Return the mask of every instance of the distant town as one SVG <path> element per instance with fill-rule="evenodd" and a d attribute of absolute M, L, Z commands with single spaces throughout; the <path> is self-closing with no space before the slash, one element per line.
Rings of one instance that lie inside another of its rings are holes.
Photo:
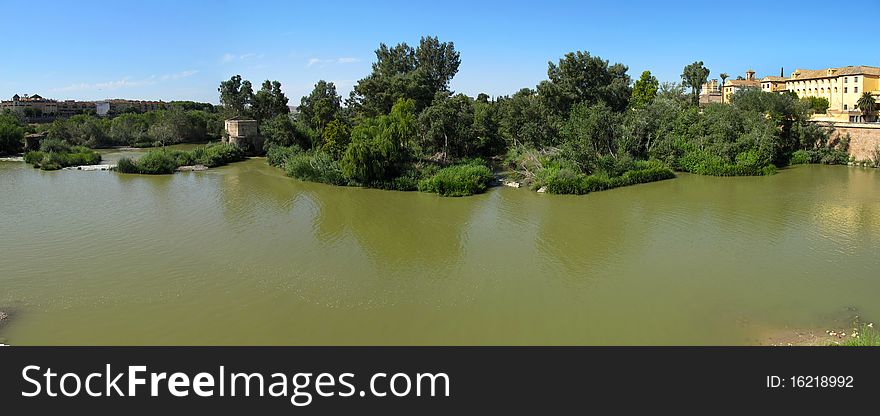
<path fill-rule="evenodd" d="M 721 82 L 716 79 L 712 79 L 702 85 L 699 104 L 704 105 L 715 102 L 728 103 L 736 92 L 747 89 L 759 89 L 763 91 L 780 93 L 793 92 L 800 98 L 811 98 L 827 100 L 828 107 L 825 113 L 818 113 L 813 116 L 813 121 L 846 122 L 855 123 L 869 121 L 858 107 L 858 102 L 864 93 L 868 92 L 876 98 L 880 98 L 880 68 L 868 66 L 848 66 L 815 70 L 797 69 L 788 77 L 782 76 L 768 76 L 758 79 L 754 70 L 747 70 L 743 76 L 728 80 L 728 75 L 723 73 L 719 75 Z"/>

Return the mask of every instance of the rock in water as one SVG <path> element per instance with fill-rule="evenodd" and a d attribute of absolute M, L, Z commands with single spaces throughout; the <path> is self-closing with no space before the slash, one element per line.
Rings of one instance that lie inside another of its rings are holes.
<path fill-rule="evenodd" d="M 6 313 L 2 311 L 0 311 L 0 321 L 3 321 L 7 319 L 9 315 Z"/>

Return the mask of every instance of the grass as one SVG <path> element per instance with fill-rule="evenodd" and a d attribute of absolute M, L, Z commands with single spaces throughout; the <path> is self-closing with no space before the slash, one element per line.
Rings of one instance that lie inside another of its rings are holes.
<path fill-rule="evenodd" d="M 633 169 L 624 172 L 618 176 L 612 176 L 603 172 L 590 175 L 586 175 L 566 167 L 555 167 L 546 169 L 538 174 L 537 186 L 546 186 L 547 192 L 555 194 L 574 194 L 579 195 L 626 186 L 675 178 L 675 172 L 659 162 L 638 161 L 633 164 Z"/>
<path fill-rule="evenodd" d="M 491 170 L 486 166 L 478 162 L 472 162 L 470 163 L 450 166 L 442 169 L 432 176 L 428 178 L 421 180 L 418 185 L 419 191 L 437 193 L 442 196 L 458 197 L 471 195 L 484 192 L 488 187 L 493 177 Z"/>
<path fill-rule="evenodd" d="M 876 330 L 873 325 L 867 324 L 862 324 L 858 330 L 856 337 L 850 337 L 840 344 L 843 346 L 880 346 L 880 331 Z"/>

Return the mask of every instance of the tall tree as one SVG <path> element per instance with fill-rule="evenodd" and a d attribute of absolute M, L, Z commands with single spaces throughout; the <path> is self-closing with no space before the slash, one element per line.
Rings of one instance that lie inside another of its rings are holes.
<path fill-rule="evenodd" d="M 474 112 L 473 99 L 462 94 L 457 94 L 451 97 L 446 93 L 440 92 L 432 104 L 419 115 L 418 119 L 420 130 L 420 144 L 423 151 L 429 154 L 441 152 L 447 157 L 460 157 L 473 156 L 477 145 L 473 134 Z"/>
<path fill-rule="evenodd" d="M 870 92 L 864 92 L 857 102 L 857 106 L 862 113 L 866 121 L 873 121 L 877 108 L 876 102 Z"/>
<path fill-rule="evenodd" d="M 703 61 L 698 61 L 684 67 L 681 77 L 684 85 L 691 89 L 691 101 L 693 105 L 699 105 L 699 95 L 702 85 L 707 82 L 710 70 L 703 66 Z"/>
<path fill-rule="evenodd" d="M 361 116 L 372 117 L 388 113 L 393 105 L 400 99 L 413 99 L 418 112 L 430 105 L 436 93 L 442 91 L 448 91 L 448 83 L 457 72 L 460 64 L 460 54 L 455 50 L 453 42 L 441 42 L 435 37 L 422 37 L 417 50 L 402 42 L 391 49 L 382 43 L 376 51 L 376 61 L 372 66 L 372 73 L 356 84 L 347 102 L 348 106 L 355 109 Z"/>
<path fill-rule="evenodd" d="M 320 80 L 315 85 L 310 95 L 302 97 L 299 109 L 299 118 L 320 135 L 326 126 L 334 119 L 337 118 L 341 108 L 341 98 L 337 93 L 334 83 Z"/>
<path fill-rule="evenodd" d="M 279 115 L 284 115 L 289 114 L 288 99 L 281 90 L 281 84 L 278 80 L 274 81 L 265 80 L 261 86 L 261 89 L 253 96 L 251 112 L 254 118 L 259 121 L 271 119 Z"/>
<path fill-rule="evenodd" d="M 722 93 L 721 97 L 722 99 L 722 103 L 724 102 L 724 98 L 723 89 L 727 78 L 729 78 L 729 75 L 726 73 L 721 73 L 719 76 L 721 80 L 721 84 L 720 89 Z"/>
<path fill-rule="evenodd" d="M 220 93 L 220 103 L 223 106 L 227 116 L 245 116 L 253 99 L 253 90 L 250 81 L 245 80 L 239 75 L 234 75 L 227 81 L 221 82 L 218 92 Z"/>
<path fill-rule="evenodd" d="M 543 81 L 538 87 L 538 93 L 549 109 L 557 116 L 567 117 L 574 105 L 580 103 L 585 103 L 589 106 L 598 103 L 604 103 L 616 111 L 623 111 L 627 106 L 631 95 L 630 78 L 626 73 L 628 69 L 625 65 L 617 63 L 610 66 L 608 61 L 584 51 L 567 53 L 558 63 L 548 62 L 548 81 Z"/>
<path fill-rule="evenodd" d="M 649 104 L 656 97 L 659 86 L 657 78 L 651 75 L 651 72 L 646 70 L 641 74 L 640 79 L 636 81 L 634 85 L 630 102 L 633 108 L 643 108 Z"/>

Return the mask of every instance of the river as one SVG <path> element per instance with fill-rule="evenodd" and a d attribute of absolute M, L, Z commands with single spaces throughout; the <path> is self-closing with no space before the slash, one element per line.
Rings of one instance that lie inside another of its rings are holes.
<path fill-rule="evenodd" d="M 20 162 L 0 162 L 0 308 L 11 316 L 0 328 L 0 341 L 15 345 L 94 344 L 226 345 L 619 344 L 760 344 L 776 330 L 824 327 L 857 314 L 866 319 L 880 319 L 880 170 L 834 166 L 800 166 L 766 177 L 719 178 L 680 174 L 676 179 L 580 196 L 558 196 L 505 187 L 467 198 L 444 198 L 431 194 L 336 187 L 288 179 L 261 158 L 215 169 L 164 176 L 121 175 L 112 172 L 38 171 Z M 123 153 L 111 151 L 104 158 L 112 162 Z"/>

